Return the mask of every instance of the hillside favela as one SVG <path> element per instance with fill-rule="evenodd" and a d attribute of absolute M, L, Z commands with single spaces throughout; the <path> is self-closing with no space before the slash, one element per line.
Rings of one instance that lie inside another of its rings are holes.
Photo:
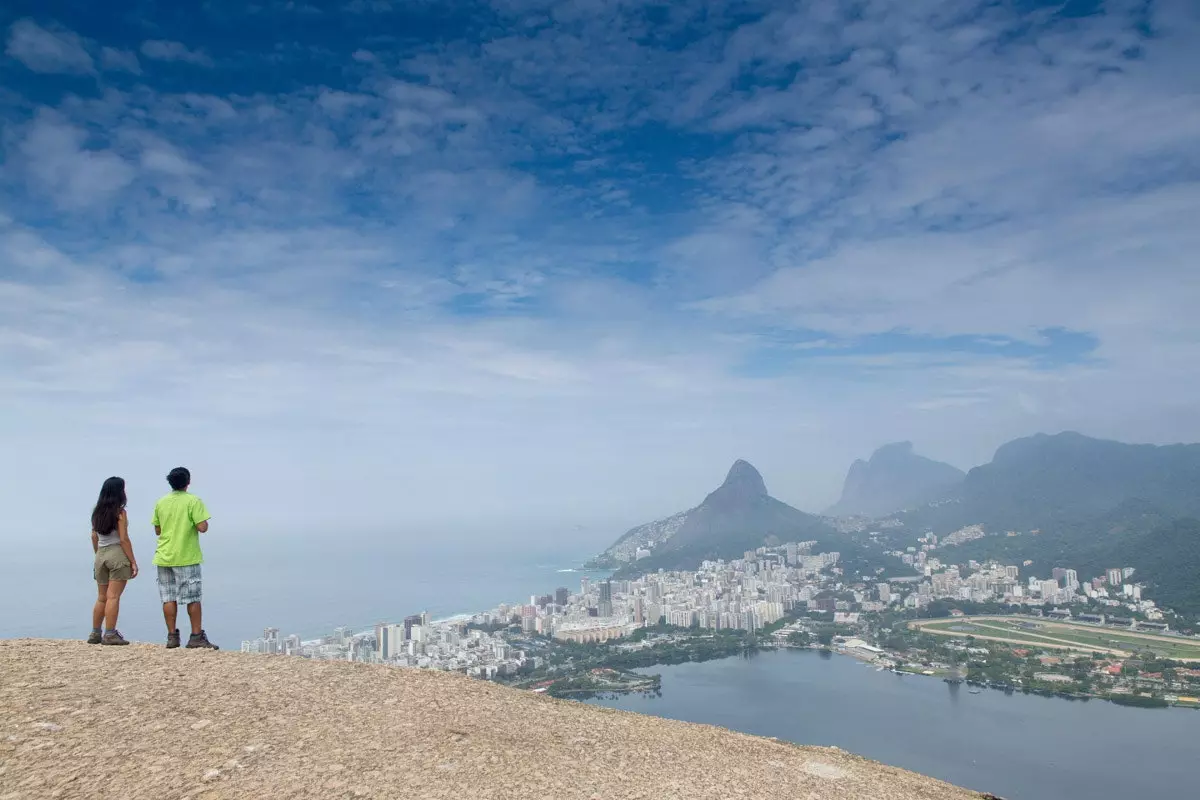
<path fill-rule="evenodd" d="M 603 0 L 263 0 L 253 3 L 14 1 L 0 9 L 0 495 L 8 515 L 0 530 L 0 800 L 335 798 L 627 800 L 1059 800 L 1075 796 L 1178 800 L 1200 795 L 1200 267 L 1200 5 L 1190 0 L 893 0 L 610 2 Z"/>

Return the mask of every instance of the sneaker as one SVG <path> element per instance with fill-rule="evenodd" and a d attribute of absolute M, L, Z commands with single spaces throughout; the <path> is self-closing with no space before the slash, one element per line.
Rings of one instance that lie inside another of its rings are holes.
<path fill-rule="evenodd" d="M 207 639 L 206 632 L 202 630 L 199 634 L 191 634 L 188 641 L 186 648 L 191 649 L 208 649 L 219 650 L 218 646 L 212 643 Z"/>
<path fill-rule="evenodd" d="M 112 630 L 104 633 L 100 641 L 102 645 L 129 645 L 130 643 L 122 637 L 118 630 Z"/>
<path fill-rule="evenodd" d="M 98 631 L 92 631 L 89 635 L 87 639 L 87 644 L 100 644 L 102 640 L 102 634 Z"/>
<path fill-rule="evenodd" d="M 166 648 L 168 649 L 172 649 L 180 647 L 180 635 L 178 629 L 168 634 Z"/>

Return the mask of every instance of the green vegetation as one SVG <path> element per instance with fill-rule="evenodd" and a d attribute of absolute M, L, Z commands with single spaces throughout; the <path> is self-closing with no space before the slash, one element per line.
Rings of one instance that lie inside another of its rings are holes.
<path fill-rule="evenodd" d="M 557 679 L 546 688 L 546 693 L 551 696 L 561 698 L 585 699 L 605 694 L 632 692 L 658 692 L 661 688 L 661 677 L 657 675 L 647 676 L 629 672 L 610 670 L 595 670 L 584 673 Z"/>
<path fill-rule="evenodd" d="M 1118 705 L 1131 706 L 1145 708 L 1163 708 L 1168 707 L 1169 703 L 1161 696 L 1130 694 L 1113 694 L 1107 698 L 1112 702 Z"/>
<path fill-rule="evenodd" d="M 753 638 L 736 633 L 717 632 L 711 636 L 697 636 L 679 640 L 672 640 L 639 650 L 611 652 L 601 657 L 597 665 L 620 669 L 631 669 L 662 665 L 670 665 L 691 662 L 700 662 L 739 655 L 754 649 L 756 644 Z"/>

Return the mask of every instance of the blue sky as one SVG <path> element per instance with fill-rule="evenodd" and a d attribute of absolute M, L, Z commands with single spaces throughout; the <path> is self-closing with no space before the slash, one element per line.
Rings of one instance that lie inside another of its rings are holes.
<path fill-rule="evenodd" d="M 1200 7 L 1188 0 L 1041 3 L 899 0 L 745 3 L 503 0 L 452 4 L 356 0 L 344 3 L 6 3 L 0 17 L 0 398 L 4 485 L 32 525 L 76 519 L 106 474 L 126 474 L 140 503 L 152 500 L 168 467 L 186 462 L 229 515 L 255 525 L 586 525 L 598 535 L 694 504 L 739 456 L 759 465 L 775 495 L 813 511 L 834 500 L 849 462 L 888 441 L 912 439 L 920 451 L 969 468 L 1013 436 L 1066 429 L 1133 441 L 1199 440 L 1200 286 Z"/>

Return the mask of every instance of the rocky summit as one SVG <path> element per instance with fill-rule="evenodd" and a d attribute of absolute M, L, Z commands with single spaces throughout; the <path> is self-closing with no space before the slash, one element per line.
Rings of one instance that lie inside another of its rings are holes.
<path fill-rule="evenodd" d="M 705 504 L 720 504 L 737 505 L 768 496 L 766 485 L 759 471 L 752 465 L 746 461 L 739 459 L 731 467 L 723 484 L 706 498 Z"/>
<path fill-rule="evenodd" d="M 966 800 L 980 795 L 830 748 L 793 746 L 780 741 L 549 698 L 451 674 L 347 662 L 306 661 L 301 658 L 171 650 L 141 644 L 126 648 L 24 639 L 0 642 L 0 796 L 10 799 L 77 798 L 231 799 L 290 798 L 503 798 L 775 799 Z"/>
<path fill-rule="evenodd" d="M 40 640 L 0 641 L 0 798 L 193 798 L 197 800 L 286 798 L 556 798 L 639 798 L 643 800 L 774 799 L 966 800 L 979 794 L 828 748 L 802 747 L 707 726 L 670 721 L 549 698 L 451 674 L 363 664 L 220 652 L 199 652 L 147 646 L 116 648 Z"/>

